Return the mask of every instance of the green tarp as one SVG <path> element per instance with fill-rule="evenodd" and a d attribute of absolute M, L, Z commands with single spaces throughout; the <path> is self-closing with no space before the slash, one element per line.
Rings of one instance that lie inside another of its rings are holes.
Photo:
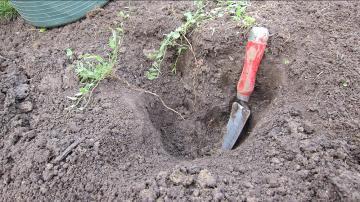
<path fill-rule="evenodd" d="M 107 0 L 11 0 L 11 2 L 16 9 L 19 13 L 26 21 L 35 26 L 40 27 L 54 27 L 64 25 L 71 22 L 75 21 L 85 16 L 87 12 L 88 12 L 97 7 L 100 7 L 107 3 Z"/>

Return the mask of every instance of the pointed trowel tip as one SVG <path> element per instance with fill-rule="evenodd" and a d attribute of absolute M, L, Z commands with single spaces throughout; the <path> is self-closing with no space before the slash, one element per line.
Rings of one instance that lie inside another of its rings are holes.
<path fill-rule="evenodd" d="M 241 133 L 250 115 L 250 111 L 248 107 L 245 107 L 240 104 L 236 102 L 232 103 L 232 107 L 229 120 L 227 124 L 226 131 L 226 133 L 224 137 L 222 146 L 222 150 L 231 150 L 235 144 Z"/>

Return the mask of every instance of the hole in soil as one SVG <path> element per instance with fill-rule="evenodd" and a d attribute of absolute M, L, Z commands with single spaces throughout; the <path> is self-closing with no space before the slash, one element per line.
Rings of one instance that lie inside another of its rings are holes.
<path fill-rule="evenodd" d="M 257 74 L 255 88 L 253 93 L 249 101 L 249 105 L 251 109 L 251 118 L 249 122 L 249 131 L 253 130 L 258 122 L 267 111 L 267 108 L 274 98 L 276 98 L 279 88 L 283 81 L 283 73 L 281 69 L 277 68 L 278 64 L 271 59 L 264 59 L 259 70 Z"/>
<path fill-rule="evenodd" d="M 184 96 L 183 105 L 177 108 L 188 111 L 186 120 L 182 120 L 174 113 L 165 108 L 159 100 L 149 98 L 148 110 L 150 118 L 155 128 L 159 130 L 161 134 L 161 140 L 164 148 L 169 154 L 179 158 L 192 159 L 211 155 L 217 152 L 221 146 L 232 103 L 236 98 L 236 83 L 239 76 L 237 72 L 233 72 L 233 64 L 225 64 L 220 76 L 217 76 L 218 81 L 210 83 L 209 81 L 214 77 L 212 72 L 219 75 L 218 71 L 212 70 L 218 67 L 209 65 L 210 75 L 197 75 L 201 80 L 196 81 L 195 86 L 196 90 L 184 86 L 192 80 L 193 76 L 188 66 L 184 68 L 181 81 L 175 81 L 171 84 L 178 87 L 173 89 L 181 89 L 182 86 L 188 90 L 170 93 L 178 97 Z M 252 115 L 248 122 L 247 128 L 239 142 L 243 142 L 251 131 L 255 128 L 258 122 L 263 116 L 267 108 L 276 95 L 278 88 L 282 81 L 282 72 L 276 68 L 277 64 L 265 57 L 258 73 L 254 92 L 250 100 L 249 105 L 251 109 Z M 194 93 L 197 93 L 197 100 L 195 106 L 189 107 L 187 101 L 189 98 L 194 99 Z M 167 103 L 172 105 L 171 101 Z"/>
<path fill-rule="evenodd" d="M 257 74 L 255 88 L 253 93 L 248 103 L 251 110 L 251 115 L 248 120 L 240 137 L 236 143 L 234 147 L 235 148 L 241 145 L 247 138 L 256 127 L 257 124 L 267 112 L 267 109 L 270 104 L 277 95 L 278 90 L 283 81 L 283 71 L 277 67 L 278 63 L 274 62 L 274 59 L 267 59 L 265 58 L 262 63 Z M 234 96 L 233 101 L 236 99 Z"/>
<path fill-rule="evenodd" d="M 217 149 L 214 145 L 218 142 L 219 138 L 222 133 L 222 127 L 227 121 L 228 112 L 227 111 L 227 106 L 214 106 L 211 110 L 204 112 L 200 112 L 192 117 L 185 120 L 183 120 L 175 114 L 164 107 L 161 102 L 155 100 L 151 100 L 148 109 L 150 117 L 153 124 L 161 133 L 161 140 L 165 150 L 172 155 L 180 158 L 193 159 L 199 157 L 212 155 Z"/>

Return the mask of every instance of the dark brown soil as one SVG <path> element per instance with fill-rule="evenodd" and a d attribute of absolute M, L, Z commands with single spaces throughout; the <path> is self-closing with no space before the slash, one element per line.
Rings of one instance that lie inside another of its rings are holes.
<path fill-rule="evenodd" d="M 231 104 L 235 96 L 235 86 L 241 72 L 247 33 L 227 16 L 204 22 L 189 35 L 196 57 L 189 51 L 180 58 L 177 74 L 173 76 L 170 66 L 175 58 L 173 50 L 169 51 L 159 79 L 149 82 L 143 73 L 152 64 L 143 53 L 158 47 L 164 35 L 180 25 L 183 13 L 194 8 L 192 2 L 130 2 L 114 1 L 80 21 L 60 28 L 56 28 L 40 33 L 21 19 L 1 24 L 0 39 L 0 181 L 1 201 L 102 200 L 184 201 L 188 200 L 241 201 L 305 201 L 312 200 L 335 201 L 360 201 L 360 195 L 360 42 L 359 2 L 254 2 L 248 12 L 257 19 L 257 24 L 268 27 L 271 33 L 270 41 L 258 74 L 255 91 L 249 103 L 253 113 L 247 132 L 233 151 L 225 152 L 219 151 Z M 65 55 L 65 48 L 72 48 L 76 54 L 91 53 L 105 55 L 109 29 L 122 22 L 126 31 L 115 76 L 102 82 L 95 91 L 89 106 L 82 113 L 66 110 L 70 103 L 67 97 L 76 93 L 79 83 Z M 121 10 L 129 11 L 130 17 L 126 20 L 116 15 Z M 159 97 L 169 106 L 183 115 L 185 120 L 164 106 Z M 158 97 L 143 90 L 154 92 Z M 124 84 L 126 79 L 132 86 Z"/>

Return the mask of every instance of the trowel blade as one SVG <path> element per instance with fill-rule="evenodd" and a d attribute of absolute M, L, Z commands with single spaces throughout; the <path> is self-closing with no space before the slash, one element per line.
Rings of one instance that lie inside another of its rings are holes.
<path fill-rule="evenodd" d="M 250 109 L 246 106 L 244 106 L 236 102 L 235 101 L 232 105 L 231 113 L 230 114 L 230 118 L 227 124 L 227 129 L 226 133 L 224 137 L 222 148 L 224 150 L 231 150 L 235 144 L 241 133 L 250 115 Z"/>

